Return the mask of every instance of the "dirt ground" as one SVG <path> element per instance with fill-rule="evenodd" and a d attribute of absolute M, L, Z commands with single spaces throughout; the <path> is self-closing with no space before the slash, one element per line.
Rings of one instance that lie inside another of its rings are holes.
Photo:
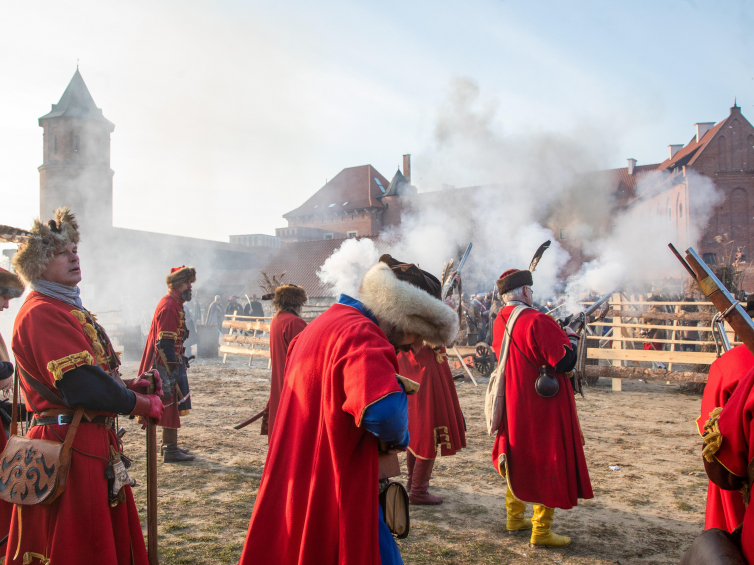
<path fill-rule="evenodd" d="M 556 510 L 554 531 L 573 537 L 572 546 L 562 549 L 530 549 L 526 534 L 510 535 L 505 531 L 505 483 L 491 465 L 492 438 L 487 436 L 483 420 L 484 383 L 477 387 L 466 381 L 457 388 L 468 427 L 467 448 L 458 455 L 438 459 L 430 489 L 446 501 L 437 507 L 411 507 L 412 531 L 407 539 L 398 542 L 406 564 L 570 563 L 597 564 L 677 563 L 685 550 L 702 530 L 707 483 L 700 455 L 700 440 L 694 424 L 700 408 L 700 395 L 682 393 L 677 385 L 623 381 L 623 392 L 612 393 L 609 381 L 603 379 L 576 400 L 586 440 L 586 453 L 595 497 L 568 511 Z M 259 435 L 259 423 L 237 432 L 232 426 L 263 409 L 269 394 L 269 372 L 261 359 L 250 369 L 241 358 L 229 359 L 225 366 L 218 361 L 197 361 L 190 370 L 193 409 L 180 432 L 181 441 L 197 458 L 193 463 L 158 465 L 160 550 L 163 564 L 236 563 L 241 552 L 267 452 L 267 437 Z M 120 425 L 129 430 L 124 439 L 127 454 L 134 459 L 133 475 L 141 485 L 133 489 L 143 525 L 146 511 L 144 434 L 134 422 L 123 418 Z M 138 369 L 134 363 L 124 365 L 123 375 L 128 378 Z"/>

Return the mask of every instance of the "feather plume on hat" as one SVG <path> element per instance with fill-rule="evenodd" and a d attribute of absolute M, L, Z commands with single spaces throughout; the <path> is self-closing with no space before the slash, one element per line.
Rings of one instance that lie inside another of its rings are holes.
<path fill-rule="evenodd" d="M 18 252 L 13 256 L 13 264 L 16 271 L 25 282 L 31 283 L 39 279 L 52 258 L 54 252 L 71 243 L 78 244 L 80 239 L 76 218 L 68 206 L 64 206 L 55 210 L 52 220 L 45 223 L 38 219 L 34 221 L 31 231 L 17 230 L 11 233 L 3 233 L 2 241 L 12 241 L 19 244 Z M 7 229 L 0 229 L 1 233 Z"/>

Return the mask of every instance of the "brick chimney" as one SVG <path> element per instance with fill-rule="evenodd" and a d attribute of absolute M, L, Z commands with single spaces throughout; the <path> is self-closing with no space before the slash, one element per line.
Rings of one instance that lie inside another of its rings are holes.
<path fill-rule="evenodd" d="M 741 112 L 740 108 L 737 104 L 737 100 L 735 98 L 734 101 L 734 105 L 735 106 L 731 107 L 730 112 L 731 115 L 736 114 L 741 114 Z"/>
<path fill-rule="evenodd" d="M 681 150 L 684 146 L 683 144 L 675 144 L 673 145 L 669 145 L 670 154 L 669 158 L 673 158 L 676 153 Z"/>
<path fill-rule="evenodd" d="M 411 155 L 406 153 L 403 157 L 403 174 L 409 184 L 411 181 Z"/>
<path fill-rule="evenodd" d="M 708 131 L 715 125 L 715 122 L 705 122 L 701 123 L 695 123 L 697 133 L 696 138 L 697 144 L 706 133 Z"/>
<path fill-rule="evenodd" d="M 637 160 L 633 158 L 630 158 L 626 161 L 628 161 L 628 173 L 629 175 L 633 175 Z"/>

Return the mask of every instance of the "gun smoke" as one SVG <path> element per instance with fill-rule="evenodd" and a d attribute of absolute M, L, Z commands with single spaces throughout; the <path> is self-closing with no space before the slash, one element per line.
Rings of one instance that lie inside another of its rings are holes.
<path fill-rule="evenodd" d="M 671 173 L 651 173 L 636 184 L 636 201 L 623 210 L 616 209 L 615 185 L 607 174 L 597 173 L 616 160 L 617 133 L 588 126 L 567 135 L 536 131 L 527 136 L 506 135 L 496 104 L 482 98 L 478 86 L 470 79 L 457 79 L 451 84 L 448 98 L 439 113 L 432 146 L 416 156 L 414 173 L 421 172 L 420 194 L 411 197 L 411 205 L 403 211 L 400 227 L 387 231 L 376 243 L 369 239 L 345 242 L 324 264 L 318 276 L 339 291 L 355 292 L 362 274 L 381 253 L 388 252 L 403 261 L 414 262 L 439 277 L 444 262 L 453 257 L 457 261 L 470 240 L 475 244 L 464 272 L 464 290 L 468 292 L 489 292 L 502 272 L 510 268 L 527 268 L 535 249 L 548 238 L 554 242 L 533 274 L 535 298 L 541 300 L 564 291 L 571 311 L 580 310 L 577 301 L 591 291 L 602 293 L 616 289 L 645 288 L 666 276 L 681 276 L 666 244 L 696 245 L 720 196 L 708 177 L 687 173 L 692 210 L 687 233 L 678 234 L 666 211 L 667 204 L 654 206 L 653 188 L 663 182 L 672 182 Z M 447 184 L 469 187 L 449 190 Z"/>

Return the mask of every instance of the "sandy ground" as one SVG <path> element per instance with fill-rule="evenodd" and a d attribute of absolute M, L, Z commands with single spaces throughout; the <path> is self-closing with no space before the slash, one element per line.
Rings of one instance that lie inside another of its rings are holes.
<path fill-rule="evenodd" d="M 574 538 L 571 547 L 562 549 L 530 549 L 526 534 L 510 535 L 505 531 L 504 480 L 493 470 L 490 453 L 493 439 L 486 435 L 483 419 L 484 383 L 477 387 L 466 381 L 457 388 L 468 427 L 467 448 L 458 455 L 437 459 L 431 490 L 446 501 L 438 507 L 411 507 L 412 531 L 406 540 L 398 541 L 405 563 L 481 564 L 494 563 L 622 563 L 677 563 L 683 552 L 702 530 L 707 482 L 700 456 L 700 440 L 694 424 L 700 407 L 700 395 L 682 393 L 677 385 L 624 381 L 622 393 L 611 392 L 609 382 L 602 380 L 576 400 L 587 443 L 586 451 L 595 497 L 568 511 L 556 510 L 554 531 Z M 164 564 L 235 563 L 240 556 L 266 455 L 267 442 L 256 423 L 239 432 L 232 426 L 263 409 L 269 394 L 269 372 L 261 359 L 250 368 L 238 357 L 223 366 L 217 361 L 196 361 L 190 372 L 194 408 L 180 432 L 181 442 L 197 456 L 195 463 L 158 464 L 160 553 Z M 141 485 L 133 489 L 143 525 L 146 512 L 144 435 L 133 421 L 122 418 L 126 453 L 134 459 L 133 475 Z M 138 367 L 132 363 L 124 366 L 123 377 L 130 377 Z"/>

